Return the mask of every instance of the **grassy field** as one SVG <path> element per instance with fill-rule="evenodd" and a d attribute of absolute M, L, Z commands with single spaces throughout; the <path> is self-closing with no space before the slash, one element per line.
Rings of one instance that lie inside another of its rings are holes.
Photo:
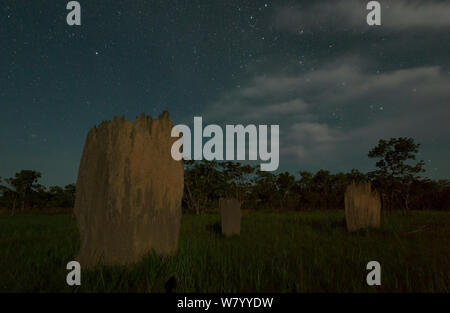
<path fill-rule="evenodd" d="M 298 213 L 258 213 L 245 216 L 242 221 L 240 237 L 224 238 L 220 235 L 220 216 L 213 214 L 199 216 L 183 215 L 178 254 L 164 260 L 151 254 L 136 264 L 125 267 L 100 267 L 91 271 L 82 271 L 82 285 L 78 287 L 66 286 L 66 263 L 74 259 L 79 246 L 75 221 L 68 215 L 42 215 L 0 216 L 0 292 L 164 292 L 164 286 L 168 278 L 175 277 L 177 281 L 175 292 L 446 292 L 450 292 L 450 214 L 441 212 L 413 212 L 408 217 L 395 213 L 383 218 L 381 229 L 347 234 L 342 210 Z M 380 262 L 382 269 L 382 285 L 374 287 L 366 286 L 366 263 L 372 260 Z"/>

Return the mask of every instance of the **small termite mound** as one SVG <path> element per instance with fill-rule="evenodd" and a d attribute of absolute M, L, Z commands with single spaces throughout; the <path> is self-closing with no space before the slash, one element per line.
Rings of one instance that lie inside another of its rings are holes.
<path fill-rule="evenodd" d="M 370 227 L 374 227 L 376 228 L 380 226 L 380 218 L 381 202 L 379 193 L 375 190 L 372 190 L 370 182 L 357 183 L 353 182 L 347 187 L 345 194 L 345 215 L 347 228 L 350 232 Z"/>

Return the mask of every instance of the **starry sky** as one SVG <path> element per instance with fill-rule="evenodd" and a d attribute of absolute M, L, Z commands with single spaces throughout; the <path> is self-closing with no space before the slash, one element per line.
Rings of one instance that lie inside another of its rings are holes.
<path fill-rule="evenodd" d="M 89 129 L 103 120 L 122 115 L 131 120 L 143 112 L 156 118 L 163 110 L 168 110 L 175 124 L 192 124 L 194 116 L 202 116 L 204 124 L 280 124 L 280 171 L 318 170 L 322 168 L 335 172 L 357 168 L 363 171 L 373 170 L 374 161 L 367 158 L 367 152 L 382 138 L 403 136 L 412 137 L 421 144 L 419 157 L 426 162 L 427 176 L 434 178 L 450 178 L 450 136 L 450 1 L 380 1 L 382 9 L 381 26 L 369 27 L 366 22 L 366 1 L 353 0 L 315 1 L 207 1 L 81 0 L 81 26 L 67 26 L 66 0 L 2 0 L 0 6 L 0 177 L 9 177 L 21 169 L 35 169 L 43 174 L 41 182 L 47 185 L 63 185 L 75 182 L 84 142 Z"/>

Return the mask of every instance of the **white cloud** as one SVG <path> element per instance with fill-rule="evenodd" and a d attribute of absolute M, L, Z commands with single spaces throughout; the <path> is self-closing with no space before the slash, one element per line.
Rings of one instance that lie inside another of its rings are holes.
<path fill-rule="evenodd" d="M 421 142 L 433 142 L 437 144 L 448 144 L 450 137 L 449 125 L 450 113 L 450 77 L 437 66 L 421 67 L 398 70 L 379 74 L 363 71 L 361 66 L 362 62 L 357 58 L 347 58 L 346 63 L 336 62 L 326 64 L 314 72 L 294 74 L 272 73 L 252 78 L 242 89 L 230 90 L 219 97 L 218 101 L 208 106 L 204 113 L 205 121 L 218 121 L 229 124 L 280 124 L 280 137 L 281 167 L 285 161 L 300 164 L 316 163 L 331 159 L 341 163 L 358 155 L 360 159 L 366 159 L 367 152 L 379 139 L 402 136 L 410 136 Z"/>

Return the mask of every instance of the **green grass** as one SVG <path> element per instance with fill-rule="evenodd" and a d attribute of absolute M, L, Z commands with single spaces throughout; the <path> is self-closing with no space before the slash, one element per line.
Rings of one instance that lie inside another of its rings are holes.
<path fill-rule="evenodd" d="M 82 286 L 70 287 L 66 285 L 66 263 L 73 260 L 78 250 L 79 244 L 75 222 L 69 215 L 0 216 L 0 291 L 5 292 L 164 292 L 164 285 L 169 277 L 174 276 L 178 282 L 175 292 L 450 292 L 450 214 L 442 212 L 412 212 L 408 217 L 395 213 L 383 218 L 381 228 L 350 234 L 346 232 L 343 211 L 320 211 L 300 213 L 258 213 L 243 217 L 240 237 L 224 238 L 216 232 L 220 217 L 214 214 L 198 216 L 187 215 L 183 216 L 178 252 L 175 256 L 164 259 L 150 254 L 140 262 L 126 267 L 114 266 L 102 266 L 90 271 L 82 271 Z M 366 286 L 366 263 L 372 260 L 380 261 L 382 269 L 382 285 L 374 287 Z"/>

